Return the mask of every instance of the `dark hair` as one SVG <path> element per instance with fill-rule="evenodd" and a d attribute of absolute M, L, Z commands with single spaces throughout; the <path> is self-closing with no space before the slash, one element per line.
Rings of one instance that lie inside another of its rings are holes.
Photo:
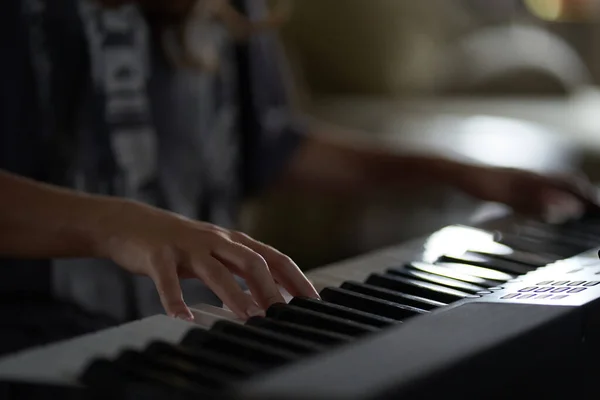
<path fill-rule="evenodd" d="M 141 5 L 151 25 L 158 33 L 157 37 L 165 38 L 161 34 L 167 29 L 172 29 L 180 51 L 174 53 L 167 50 L 164 42 L 165 52 L 175 66 L 206 70 L 213 70 L 218 68 L 218 56 L 209 54 L 202 56 L 194 53 L 188 41 L 187 29 L 195 23 L 200 23 L 200 19 L 218 20 L 226 26 L 233 38 L 239 41 L 247 40 L 252 35 L 268 30 L 275 30 L 282 26 L 290 12 L 291 0 L 278 1 L 276 7 L 263 19 L 259 21 L 252 21 L 236 9 L 229 0 L 135 0 Z M 99 0 L 101 4 L 111 8 L 133 0 Z"/>

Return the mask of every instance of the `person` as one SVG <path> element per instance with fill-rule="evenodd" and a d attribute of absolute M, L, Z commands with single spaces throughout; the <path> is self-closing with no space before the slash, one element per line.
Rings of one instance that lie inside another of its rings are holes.
<path fill-rule="evenodd" d="M 60 313 L 61 318 L 52 318 L 52 327 L 68 321 L 75 327 L 59 334 L 46 335 L 38 311 L 65 299 L 95 313 L 110 314 L 109 305 L 116 306 L 119 322 L 157 312 L 157 303 L 171 316 L 193 319 L 187 302 L 223 302 L 241 318 L 261 314 L 269 305 L 282 300 L 275 283 L 279 283 L 293 295 L 319 296 L 289 257 L 235 230 L 241 200 L 279 184 L 296 184 L 307 188 L 361 192 L 372 188 L 448 184 L 477 198 L 508 204 L 520 213 L 572 217 L 597 204 L 594 188 L 581 179 L 543 176 L 525 171 L 473 165 L 436 157 L 393 153 L 386 149 L 365 148 L 349 142 L 334 129 L 296 118 L 290 105 L 285 76 L 276 44 L 264 1 L 177 0 L 101 1 L 6 0 L 3 4 L 2 40 L 6 53 L 0 66 L 3 94 L 0 106 L 0 168 L 6 171 L 0 175 L 0 252 L 4 257 L 0 307 L 6 315 L 16 316 L 2 327 L 23 347 L 100 328 L 72 322 L 77 312 Z M 37 327 L 25 341 L 22 331 Z M 245 294 L 239 284 L 248 285 L 251 295 Z"/>

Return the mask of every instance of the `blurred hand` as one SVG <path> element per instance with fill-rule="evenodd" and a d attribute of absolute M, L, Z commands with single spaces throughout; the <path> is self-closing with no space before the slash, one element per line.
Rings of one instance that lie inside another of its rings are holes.
<path fill-rule="evenodd" d="M 280 284 L 293 296 L 319 297 L 317 292 L 301 271 L 291 259 L 278 251 L 241 233 L 227 230 L 211 224 L 191 220 L 163 211 L 135 203 L 125 202 L 98 225 L 99 252 L 133 273 L 147 275 L 154 281 L 162 303 L 168 315 L 189 320 L 193 317 L 183 298 L 179 278 L 199 278 L 236 314 L 243 319 L 264 314 L 264 310 L 275 303 L 284 301 L 275 282 Z M 253 296 L 244 293 L 234 278 L 234 274 L 245 279 Z"/>
<path fill-rule="evenodd" d="M 513 208 L 515 212 L 542 218 L 552 223 L 559 223 L 581 217 L 587 210 L 598 209 L 598 191 L 586 178 L 577 176 L 546 176 L 526 171 L 504 168 L 472 167 L 463 177 L 463 188 L 467 193 L 483 200 L 503 203 Z"/>

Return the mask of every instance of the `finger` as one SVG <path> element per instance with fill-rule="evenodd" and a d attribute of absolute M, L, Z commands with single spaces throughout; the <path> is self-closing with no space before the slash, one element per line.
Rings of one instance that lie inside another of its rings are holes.
<path fill-rule="evenodd" d="M 180 318 L 186 320 L 191 321 L 195 318 L 185 303 L 177 273 L 176 265 L 164 262 L 159 264 L 155 264 L 152 278 L 156 287 L 163 307 L 168 315 L 172 317 Z"/>
<path fill-rule="evenodd" d="M 556 190 L 544 190 L 542 196 L 543 196 L 542 203 L 544 212 L 543 216 L 546 222 L 553 224 L 560 224 L 565 223 L 570 220 L 581 218 L 585 212 L 585 205 L 580 199 L 568 192 Z"/>
<path fill-rule="evenodd" d="M 274 278 L 293 296 L 302 296 L 314 298 L 319 298 L 319 294 L 311 283 L 292 259 L 270 246 L 255 240 L 240 232 L 236 232 L 231 235 L 232 239 L 246 246 L 261 255 L 266 261 Z"/>
<path fill-rule="evenodd" d="M 257 316 L 264 316 L 264 312 L 257 305 L 250 296 L 243 292 L 240 286 L 235 280 L 233 276 L 223 264 L 218 260 L 210 256 L 206 256 L 193 262 L 191 266 L 197 277 L 201 279 L 223 302 L 227 306 L 239 317 L 245 319 Z"/>
<path fill-rule="evenodd" d="M 273 304 L 285 302 L 275 283 L 268 266 L 264 258 L 254 251 L 241 244 L 230 241 L 224 241 L 213 250 L 213 256 L 218 259 L 226 265 L 236 274 L 244 278 L 252 294 L 260 306 L 266 309 Z"/>
<path fill-rule="evenodd" d="M 586 202 L 586 206 L 596 207 L 595 208 L 599 207 L 598 196 L 598 190 L 589 180 L 584 174 L 574 174 L 566 176 L 563 175 L 558 181 L 558 187 L 576 196 Z"/>

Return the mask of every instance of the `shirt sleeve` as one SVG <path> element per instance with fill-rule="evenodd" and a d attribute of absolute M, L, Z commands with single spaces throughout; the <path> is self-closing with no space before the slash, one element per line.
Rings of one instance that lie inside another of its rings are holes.
<path fill-rule="evenodd" d="M 290 74 L 286 67 L 278 38 L 273 33 L 260 33 L 251 38 L 248 43 L 239 49 L 240 75 L 241 118 L 243 133 L 243 149 L 242 176 L 246 195 L 255 194 L 268 186 L 278 179 L 292 157 L 303 141 L 309 124 L 292 109 L 290 98 Z M 266 10 L 263 1 L 247 1 L 247 11 L 249 17 L 256 20 L 264 17 Z"/>

